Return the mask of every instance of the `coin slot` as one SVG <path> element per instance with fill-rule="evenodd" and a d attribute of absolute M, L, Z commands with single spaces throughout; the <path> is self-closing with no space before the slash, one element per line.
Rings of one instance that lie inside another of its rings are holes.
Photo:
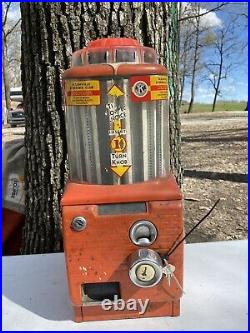
<path fill-rule="evenodd" d="M 147 246 L 150 245 L 156 240 L 157 236 L 157 230 L 153 223 L 149 222 L 151 221 L 141 220 L 143 221 L 138 221 L 134 224 L 130 230 L 130 238 L 135 245 L 143 246 Z"/>

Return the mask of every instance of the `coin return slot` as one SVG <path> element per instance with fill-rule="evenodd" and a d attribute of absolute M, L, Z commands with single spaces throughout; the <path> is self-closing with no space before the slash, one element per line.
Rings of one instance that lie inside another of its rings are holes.
<path fill-rule="evenodd" d="M 87 283 L 82 285 L 83 305 L 87 306 L 88 305 L 101 304 L 101 302 L 105 299 L 107 299 L 114 302 L 114 298 L 116 294 L 119 300 L 121 298 L 120 287 L 120 283 L 118 282 L 104 282 L 102 283 Z"/>
<path fill-rule="evenodd" d="M 153 223 L 149 221 L 137 221 L 132 227 L 130 231 L 130 237 L 132 241 L 135 245 L 143 246 L 147 246 L 152 244 L 156 239 L 157 235 L 157 230 Z"/>

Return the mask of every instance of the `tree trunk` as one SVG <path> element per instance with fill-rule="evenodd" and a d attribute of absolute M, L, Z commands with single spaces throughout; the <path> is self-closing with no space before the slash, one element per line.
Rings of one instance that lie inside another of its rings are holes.
<path fill-rule="evenodd" d="M 183 99 L 183 95 L 185 86 L 185 79 L 186 77 L 185 72 L 184 72 L 180 80 L 180 106 L 181 104 Z"/>
<path fill-rule="evenodd" d="M 4 89 L 5 97 L 6 109 L 9 110 L 10 110 L 11 106 L 10 95 L 10 86 L 8 73 L 7 58 L 7 45 L 6 40 L 3 36 L 2 55 L 2 70 Z M 5 112 L 4 117 L 4 122 L 6 125 L 7 121 L 7 115 Z"/>
<path fill-rule="evenodd" d="M 171 3 L 171 2 L 167 4 L 169 18 L 169 22 L 162 22 L 168 27 L 166 49 L 166 55 L 164 64 L 166 65 L 169 71 L 169 119 L 170 141 L 170 161 L 171 171 L 175 176 L 179 185 L 181 185 L 183 181 L 183 172 L 181 164 L 181 131 L 180 112 L 179 114 L 180 106 L 180 101 L 179 99 L 180 95 L 179 88 L 180 86 L 179 69 L 180 38 L 179 33 L 180 32 L 178 7 L 177 3 Z M 161 4 L 166 5 L 165 2 Z"/>
<path fill-rule="evenodd" d="M 215 110 L 217 99 L 217 98 L 219 94 L 220 84 L 222 75 L 223 61 L 223 42 L 221 43 L 220 56 L 220 61 L 218 77 L 217 82 L 215 88 L 215 93 L 213 101 L 212 110 L 213 113 Z"/>
<path fill-rule="evenodd" d="M 212 112 L 216 111 L 215 110 L 217 99 L 218 94 L 218 90 L 216 87 L 215 92 L 215 93 L 212 106 Z"/>
<path fill-rule="evenodd" d="M 195 85 L 197 68 L 198 58 L 199 39 L 199 24 L 200 20 L 198 17 L 196 20 L 196 28 L 195 41 L 194 58 L 192 74 L 191 87 L 191 97 L 187 113 L 191 113 L 192 112 L 195 95 Z"/>
<path fill-rule="evenodd" d="M 85 46 L 91 40 L 102 37 L 114 36 L 121 37 L 134 37 L 146 46 L 155 48 L 160 57 L 161 63 L 166 62 L 170 65 L 170 124 L 171 166 L 180 183 L 182 175 L 180 161 L 180 127 L 177 83 L 178 63 L 178 46 L 177 3 L 107 2 L 41 2 L 37 3 L 27 2 L 21 2 L 22 30 L 22 80 L 26 118 L 26 132 L 25 136 L 26 156 L 25 180 L 26 186 L 26 219 L 23 235 L 22 254 L 60 251 L 62 247 L 60 228 L 60 200 L 67 178 L 68 173 L 64 115 L 62 103 L 63 99 L 61 81 L 64 70 L 70 67 L 71 56 L 72 52 Z"/>

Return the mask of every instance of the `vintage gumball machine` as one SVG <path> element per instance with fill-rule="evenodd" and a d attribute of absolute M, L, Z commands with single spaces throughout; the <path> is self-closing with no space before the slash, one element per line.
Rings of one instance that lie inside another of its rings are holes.
<path fill-rule="evenodd" d="M 87 47 L 74 53 L 72 57 L 72 67 L 65 72 L 63 80 L 65 100 L 66 124 L 70 174 L 61 203 L 62 208 L 64 248 L 70 296 L 74 311 L 75 322 L 81 321 L 179 315 L 183 276 L 183 243 L 174 251 L 170 251 L 183 238 L 183 222 L 182 195 L 169 168 L 168 92 L 167 79 L 167 69 L 157 63 L 157 55 L 153 49 L 141 46 L 136 40 L 125 38 L 106 38 L 90 42 Z M 140 306 L 143 301 L 147 306 L 142 312 Z"/>

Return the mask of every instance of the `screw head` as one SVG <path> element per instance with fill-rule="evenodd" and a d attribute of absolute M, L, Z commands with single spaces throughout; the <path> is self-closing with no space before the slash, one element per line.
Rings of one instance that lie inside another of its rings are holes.
<path fill-rule="evenodd" d="M 83 217 L 76 217 L 72 220 L 71 224 L 71 228 L 75 231 L 81 231 L 86 228 L 87 223 L 85 218 Z"/>

